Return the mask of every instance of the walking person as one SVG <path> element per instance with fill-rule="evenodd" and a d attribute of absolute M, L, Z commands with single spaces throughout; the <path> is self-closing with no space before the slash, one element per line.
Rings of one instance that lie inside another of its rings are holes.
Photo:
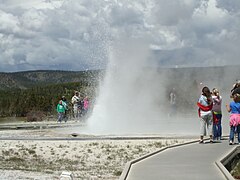
<path fill-rule="evenodd" d="M 204 86 L 202 90 L 202 94 L 198 100 L 197 105 L 199 109 L 198 108 L 198 112 L 200 119 L 200 138 L 199 143 L 204 143 L 204 141 L 203 139 L 205 135 L 206 137 L 207 131 L 210 137 L 210 143 L 213 143 L 213 138 L 212 134 L 213 126 L 213 116 L 212 111 L 213 103 L 211 95 L 211 93 L 208 87 Z"/>
<path fill-rule="evenodd" d="M 238 142 L 240 145 L 240 94 L 237 93 L 233 95 L 233 101 L 229 103 L 231 104 L 226 104 L 227 111 L 230 113 L 230 121 L 229 123 L 230 127 L 229 144 L 230 145 L 232 145 L 234 142 L 234 136 L 236 131 L 238 138 Z"/>
<path fill-rule="evenodd" d="M 62 100 L 60 100 L 57 106 L 58 117 L 58 121 L 57 122 L 61 123 L 63 119 L 65 113 L 65 109 L 62 103 Z"/>
<path fill-rule="evenodd" d="M 213 120 L 213 139 L 216 140 L 221 140 L 222 138 L 222 126 L 221 122 L 222 118 L 222 112 L 221 108 L 222 104 L 222 97 L 221 97 L 218 89 L 213 87 L 212 92 L 213 107 L 212 109 L 214 117 Z"/>

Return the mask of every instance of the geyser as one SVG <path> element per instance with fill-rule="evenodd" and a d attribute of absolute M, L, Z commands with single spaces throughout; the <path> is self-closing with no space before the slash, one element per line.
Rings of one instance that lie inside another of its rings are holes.
<path fill-rule="evenodd" d="M 179 121 L 181 119 L 180 116 L 172 118 L 168 117 L 167 109 L 169 102 L 166 93 L 166 84 L 169 84 L 169 79 L 166 78 L 164 73 L 160 73 L 152 60 L 152 52 L 149 48 L 149 45 L 140 41 L 128 40 L 119 42 L 110 51 L 109 62 L 104 80 L 100 88 L 99 96 L 97 99 L 92 115 L 88 120 L 88 129 L 91 133 L 98 134 L 165 134 L 177 134 L 187 132 L 189 133 L 198 132 L 198 124 L 196 124 L 196 128 L 190 126 L 194 123 L 185 123 L 190 119 L 185 119 L 184 129 Z"/>

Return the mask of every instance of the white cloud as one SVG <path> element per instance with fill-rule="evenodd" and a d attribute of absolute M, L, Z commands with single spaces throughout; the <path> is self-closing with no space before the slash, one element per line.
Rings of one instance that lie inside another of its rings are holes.
<path fill-rule="evenodd" d="M 0 20 L 1 24 L 0 28 L 0 32 L 5 32 L 14 33 L 19 31 L 19 22 L 18 18 L 11 14 L 7 13 L 4 12 L 0 10 Z"/>
<path fill-rule="evenodd" d="M 219 0 L 178 0 L 174 1 L 164 0 L 140 0 L 102 1 L 94 0 L 90 1 L 86 0 L 77 1 L 73 0 L 35 0 L 29 1 L 7 0 L 0 0 L 0 51 L 1 55 L 0 60 L 0 71 L 12 71 L 32 69 L 65 69 L 80 70 L 86 68 L 100 68 L 105 65 L 109 57 L 109 50 L 113 40 L 117 40 L 123 36 L 140 39 L 144 39 L 148 44 L 161 52 L 156 57 L 160 64 L 170 66 L 180 65 L 193 66 L 222 65 L 238 63 L 239 52 L 238 49 L 240 41 L 239 35 L 240 33 L 240 4 L 238 0 L 229 1 Z"/>

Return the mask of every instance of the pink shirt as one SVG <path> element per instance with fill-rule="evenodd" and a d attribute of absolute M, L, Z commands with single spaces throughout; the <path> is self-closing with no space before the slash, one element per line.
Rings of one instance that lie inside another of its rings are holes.
<path fill-rule="evenodd" d="M 84 109 L 87 110 L 89 106 L 89 101 L 86 99 L 84 99 Z"/>
<path fill-rule="evenodd" d="M 217 97 L 218 96 L 212 96 L 213 102 L 213 106 L 212 110 L 216 112 L 221 112 L 222 97 L 221 96 Z"/>

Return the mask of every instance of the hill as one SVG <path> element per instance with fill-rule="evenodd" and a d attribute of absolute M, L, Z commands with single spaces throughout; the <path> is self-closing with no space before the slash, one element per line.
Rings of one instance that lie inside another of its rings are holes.
<path fill-rule="evenodd" d="M 41 86 L 60 83 L 77 82 L 93 83 L 97 83 L 99 79 L 103 76 L 103 71 L 99 70 L 79 71 L 64 71 L 44 70 L 40 70 L 36 71 L 26 71 L 22 72 L 6 73 L 0 73 L 0 90 L 17 89 L 27 89 L 32 87 L 36 85 Z"/>

